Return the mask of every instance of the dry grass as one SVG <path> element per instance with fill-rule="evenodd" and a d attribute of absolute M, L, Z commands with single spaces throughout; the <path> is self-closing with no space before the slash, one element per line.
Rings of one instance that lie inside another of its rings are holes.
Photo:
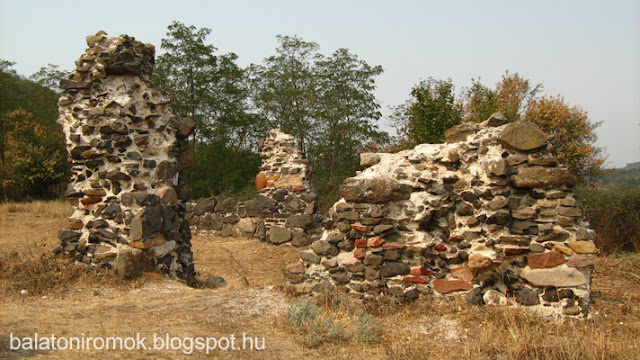
<path fill-rule="evenodd" d="M 73 211 L 73 207 L 67 203 L 60 201 L 44 201 L 39 200 L 25 203 L 10 202 L 0 203 L 0 213 L 27 213 L 36 214 L 53 218 L 67 218 Z"/>
<path fill-rule="evenodd" d="M 280 289 L 287 289 L 281 268 L 297 258 L 298 249 L 265 245 L 255 240 L 195 236 L 192 242 L 198 276 L 222 275 L 230 284 L 224 289 L 193 289 L 155 274 L 147 274 L 134 282 L 117 281 L 108 270 L 98 271 L 72 266 L 68 261 L 52 256 L 51 251 L 57 244 L 56 231 L 63 226 L 69 207 L 60 203 L 30 203 L 0 205 L 0 358 L 65 359 L 69 358 L 194 359 L 227 358 L 293 359 L 297 358 L 352 359 L 640 359 L 640 255 L 630 254 L 600 259 L 593 276 L 595 303 L 593 320 L 583 321 L 548 322 L 514 309 L 469 306 L 459 299 L 440 304 L 424 299 L 403 306 L 388 299 L 377 303 L 366 303 L 332 294 L 314 299 L 319 311 L 316 325 L 292 327 L 287 311 L 292 301 L 299 301 Z M 8 333 L 31 337 L 35 332 L 60 336 L 129 336 L 137 332 L 151 340 L 154 333 L 182 337 L 190 336 L 217 337 L 246 333 L 266 340 L 266 351 L 220 351 L 207 355 L 199 350 L 188 356 L 178 351 L 156 350 L 116 352 L 112 351 L 8 351 Z M 356 335 L 364 314 L 370 314 L 370 323 L 382 329 L 381 336 L 371 342 L 357 340 Z M 319 344 L 305 334 L 312 331 L 338 330 L 344 328 L 346 336 L 327 336 Z M 27 295 L 21 295 L 19 290 L 27 290 Z M 324 321 L 330 316 L 333 323 Z"/>

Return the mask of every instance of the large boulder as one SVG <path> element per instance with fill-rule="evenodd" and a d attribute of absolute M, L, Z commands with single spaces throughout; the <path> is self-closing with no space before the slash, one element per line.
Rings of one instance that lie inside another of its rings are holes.
<path fill-rule="evenodd" d="M 547 144 L 547 136 L 534 124 L 527 121 L 522 121 L 510 124 L 505 127 L 500 134 L 498 140 L 503 146 L 521 151 L 527 151 L 539 149 Z"/>
<path fill-rule="evenodd" d="M 413 190 L 412 186 L 402 183 L 390 178 L 348 178 L 339 188 L 340 195 L 348 202 L 381 204 L 391 201 L 404 200 L 408 199 Z"/>
<path fill-rule="evenodd" d="M 468 136 L 474 133 L 479 130 L 479 126 L 475 123 L 470 122 L 468 123 L 464 123 L 446 130 L 445 133 L 445 138 L 447 143 L 454 143 L 464 141 L 466 140 Z"/>

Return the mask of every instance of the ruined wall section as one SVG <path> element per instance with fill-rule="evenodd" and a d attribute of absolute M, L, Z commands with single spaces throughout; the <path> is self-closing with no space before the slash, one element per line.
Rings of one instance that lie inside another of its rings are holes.
<path fill-rule="evenodd" d="M 140 42 L 129 36 L 109 37 L 103 32 L 87 37 L 88 50 L 76 62 L 76 67 L 67 80 L 61 80 L 62 95 L 59 100 L 59 122 L 63 127 L 71 162 L 71 181 L 65 197 L 76 207 L 67 228 L 58 232 L 62 244 L 56 251 L 67 253 L 79 262 L 94 266 L 114 266 L 123 277 L 134 277 L 148 266 L 174 278 L 191 282 L 195 275 L 191 250 L 190 233 L 183 202 L 187 201 L 190 194 L 184 183 L 182 168 L 192 165 L 192 159 L 184 152 L 187 148 L 187 136 L 193 132 L 195 125 L 190 119 L 179 119 L 171 113 L 168 99 L 155 88 L 151 80 L 154 60 L 154 46 Z"/>
<path fill-rule="evenodd" d="M 254 182 L 259 193 L 256 198 L 242 203 L 230 197 L 219 202 L 212 198 L 202 200 L 188 207 L 189 213 L 187 217 L 196 231 L 208 232 L 217 236 L 256 236 L 259 240 L 275 244 L 290 244 L 294 246 L 306 246 L 319 238 L 323 230 L 321 225 L 324 218 L 317 212 L 316 195 L 313 185 L 311 168 L 300 148 L 299 141 L 292 136 L 274 128 L 260 144 L 262 164 Z"/>
<path fill-rule="evenodd" d="M 344 182 L 340 189 L 342 198 L 330 211 L 330 223 L 320 239 L 301 252 L 301 260 L 286 267 L 285 274 L 299 293 L 316 293 L 337 290 L 372 298 L 383 294 L 413 299 L 421 295 L 444 296 L 450 294 L 464 294 L 472 304 L 499 304 L 518 303 L 547 315 L 586 315 L 589 309 L 591 273 L 595 258 L 594 232 L 589 228 L 582 211 L 571 192 L 577 178 L 558 166 L 545 136 L 533 123 L 525 122 L 508 124 L 499 113 L 482 124 L 466 123 L 446 131 L 446 144 L 424 144 L 396 154 L 362 154 L 361 163 L 368 168 Z"/>

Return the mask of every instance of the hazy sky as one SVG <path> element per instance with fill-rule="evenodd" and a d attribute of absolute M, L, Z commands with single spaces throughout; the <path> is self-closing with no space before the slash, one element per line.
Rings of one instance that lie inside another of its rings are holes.
<path fill-rule="evenodd" d="M 592 121 L 600 121 L 598 146 L 604 147 L 608 156 L 608 165 L 618 167 L 640 160 L 640 5 L 639 1 L 369 1 L 231 1 L 134 1 L 56 1 L 0 0 L 0 58 L 16 62 L 18 74 L 30 75 L 49 62 L 71 71 L 75 61 L 86 49 L 85 36 L 104 30 L 110 35 L 128 34 L 141 41 L 156 45 L 157 54 L 161 53 L 160 44 L 168 26 L 173 20 L 213 30 L 209 40 L 221 53 L 236 52 L 241 66 L 260 62 L 275 52 L 277 34 L 301 36 L 304 40 L 318 42 L 322 53 L 329 54 L 341 47 L 347 48 L 372 65 L 382 65 L 385 71 L 378 79 L 376 95 L 384 109 L 402 103 L 408 98 L 411 87 L 421 79 L 432 77 L 440 79 L 451 78 L 459 91 L 478 76 L 484 84 L 493 87 L 505 71 L 516 72 L 535 83 L 544 83 L 544 94 L 562 94 L 571 105 L 579 105 L 587 111 Z"/>

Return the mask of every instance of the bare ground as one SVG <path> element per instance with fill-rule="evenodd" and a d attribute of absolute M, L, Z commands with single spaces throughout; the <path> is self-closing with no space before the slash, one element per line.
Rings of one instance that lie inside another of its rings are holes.
<path fill-rule="evenodd" d="M 266 245 L 254 239 L 224 239 L 196 235 L 192 241 L 196 268 L 200 277 L 223 276 L 229 285 L 221 289 L 194 289 L 155 274 L 146 274 L 137 280 L 126 282 L 115 280 L 110 272 L 96 272 L 71 266 L 68 261 L 49 255 L 57 243 L 57 230 L 63 227 L 69 208 L 62 203 L 0 204 L 0 359 L 66 359 L 70 358 L 109 359 L 245 358 L 276 359 L 320 358 L 327 359 L 370 359 L 374 358 L 419 359 L 640 359 L 640 257 L 636 254 L 601 258 L 592 279 L 596 299 L 593 320 L 555 323 L 538 319 L 515 309 L 470 307 L 458 300 L 439 305 L 425 299 L 401 306 L 388 303 L 364 306 L 352 300 L 346 309 L 337 309 L 329 305 L 331 298 L 318 299 L 322 310 L 336 319 L 350 321 L 354 309 L 365 308 L 382 330 L 379 341 L 369 343 L 353 340 L 326 341 L 312 349 L 305 346 L 304 334 L 290 329 L 285 316 L 291 298 L 288 294 L 282 268 L 297 258 L 298 249 Z M 68 337 L 134 337 L 139 333 L 148 347 L 152 347 L 154 335 L 180 338 L 237 336 L 236 346 L 241 347 L 242 334 L 265 341 L 265 350 L 216 350 L 208 354 L 195 349 L 192 354 L 169 350 L 99 351 L 95 350 L 53 351 L 10 350 L 9 337 L 33 337 L 35 333 L 48 336 Z"/>

